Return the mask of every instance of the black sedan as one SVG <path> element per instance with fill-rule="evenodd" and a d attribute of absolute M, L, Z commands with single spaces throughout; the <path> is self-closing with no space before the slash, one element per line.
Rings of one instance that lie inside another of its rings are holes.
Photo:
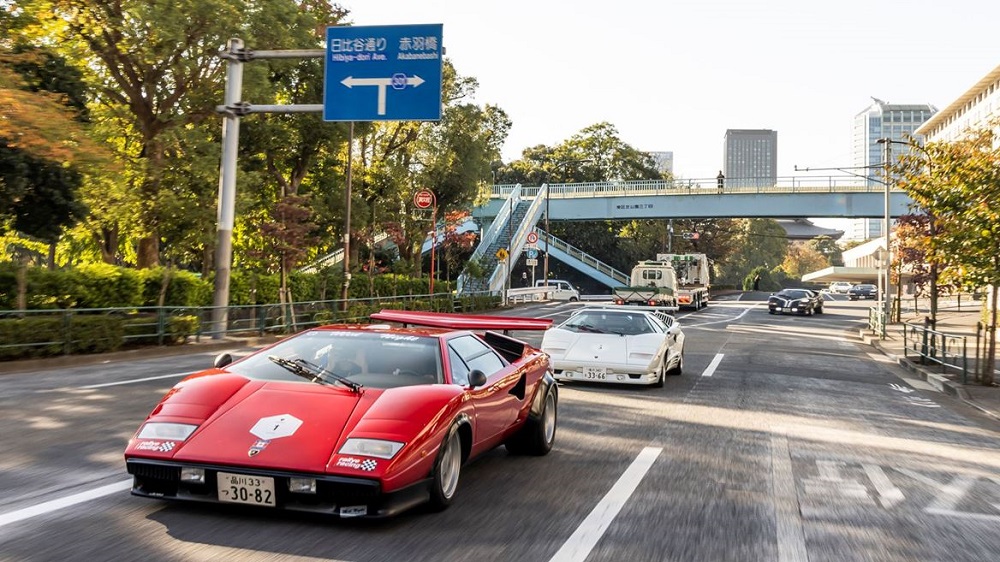
<path fill-rule="evenodd" d="M 788 288 L 771 295 L 768 300 L 768 314 L 786 313 L 804 315 L 823 314 L 823 296 L 818 292 L 807 289 Z"/>
<path fill-rule="evenodd" d="M 873 284 L 857 284 L 847 291 L 849 300 L 869 299 L 876 300 L 878 297 L 878 288 Z"/>

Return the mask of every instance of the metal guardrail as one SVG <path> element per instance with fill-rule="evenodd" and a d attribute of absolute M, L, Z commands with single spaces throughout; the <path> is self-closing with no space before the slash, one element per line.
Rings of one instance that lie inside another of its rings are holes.
<path fill-rule="evenodd" d="M 564 198 L 653 195 L 701 195 L 736 194 L 766 194 L 851 192 L 870 193 L 884 193 L 885 186 L 874 181 L 870 184 L 857 176 L 780 176 L 773 182 L 759 178 L 726 178 L 723 188 L 719 190 L 716 178 L 590 182 L 559 184 L 549 184 L 550 196 L 554 199 Z M 507 184 L 494 184 L 491 190 L 491 198 L 506 198 L 514 186 Z M 539 186 L 520 186 L 521 196 L 525 198 L 535 197 Z"/>
<path fill-rule="evenodd" d="M 949 369 L 959 370 L 962 384 L 967 384 L 969 368 L 968 353 L 968 336 L 960 334 L 951 334 L 934 330 L 922 325 L 907 322 L 903 324 L 904 352 L 904 358 L 908 357 L 911 353 L 918 358 L 921 364 L 935 363 L 941 366 L 942 374 Z"/>
<path fill-rule="evenodd" d="M 879 335 L 880 339 L 884 339 L 886 335 L 886 316 L 884 308 L 884 305 L 880 304 L 876 306 L 869 308 L 868 323 L 868 328 L 874 334 Z"/>
<path fill-rule="evenodd" d="M 193 332 L 181 334 L 199 340 L 203 337 L 234 335 L 259 335 L 293 332 L 334 321 L 361 322 L 367 320 L 367 314 L 357 317 L 343 316 L 344 300 L 332 300 L 299 302 L 286 304 L 275 303 L 226 307 L 229 321 L 223 330 L 215 330 L 211 313 L 219 307 L 136 307 L 77 309 L 0 311 L 0 319 L 55 318 L 60 320 L 60 328 L 55 338 L 50 337 L 18 343 L 0 342 L 0 349 L 29 349 L 48 348 L 68 355 L 81 340 L 74 339 L 72 325 L 74 318 L 91 318 L 97 316 L 111 316 L 122 319 L 125 324 L 124 343 L 144 343 L 162 345 L 177 337 L 177 332 L 171 329 L 171 319 L 194 317 L 195 326 Z M 456 311 L 456 301 L 451 293 L 432 294 L 350 299 L 347 303 L 347 310 L 360 306 L 367 308 L 373 305 L 402 308 L 409 308 L 414 301 L 429 301 L 435 311 Z"/>

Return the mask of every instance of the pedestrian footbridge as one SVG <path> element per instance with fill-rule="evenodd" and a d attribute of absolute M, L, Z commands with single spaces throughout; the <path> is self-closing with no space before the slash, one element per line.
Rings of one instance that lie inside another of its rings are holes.
<path fill-rule="evenodd" d="M 642 181 L 619 181 L 561 184 L 544 184 L 540 186 L 494 185 L 489 202 L 473 210 L 473 216 L 484 225 L 483 234 L 472 258 L 484 265 L 485 277 L 480 279 L 459 278 L 459 291 L 500 291 L 506 286 L 512 265 L 526 248 L 528 234 L 534 229 L 539 234 L 539 251 L 549 251 L 549 259 L 556 259 L 611 287 L 628 283 L 627 275 L 537 228 L 540 220 L 548 213 L 549 221 L 724 218 L 879 218 L 885 216 L 887 203 L 890 215 L 894 217 L 908 213 L 912 201 L 903 190 L 890 189 L 870 178 L 851 176 L 793 176 L 780 178 L 772 184 L 736 178 L 720 186 L 715 178 L 706 180 Z M 496 255 L 502 247 L 510 256 L 509 260 L 500 261 Z"/>

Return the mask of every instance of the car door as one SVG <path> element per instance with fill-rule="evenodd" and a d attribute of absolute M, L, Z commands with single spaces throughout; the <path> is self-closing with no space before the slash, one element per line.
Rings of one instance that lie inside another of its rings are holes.
<path fill-rule="evenodd" d="M 489 346 L 473 335 L 463 335 L 451 338 L 448 342 L 450 369 L 453 383 L 468 386 L 468 373 L 476 369 L 481 370 L 487 377 L 486 385 L 469 389 L 469 395 L 475 411 L 475 439 L 491 446 L 515 420 L 520 406 L 519 400 L 524 400 L 523 392 L 519 398 L 516 388 L 522 375 L 514 366 L 506 362 Z"/>

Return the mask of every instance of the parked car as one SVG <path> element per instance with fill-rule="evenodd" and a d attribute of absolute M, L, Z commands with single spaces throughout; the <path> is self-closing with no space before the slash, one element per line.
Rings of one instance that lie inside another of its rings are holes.
<path fill-rule="evenodd" d="M 550 291 L 550 298 L 553 300 L 564 300 L 574 302 L 581 300 L 579 292 L 569 281 L 549 279 L 548 284 Z M 545 279 L 535 281 L 535 287 L 541 287 L 545 286 Z"/>
<path fill-rule="evenodd" d="M 555 380 L 663 386 L 665 376 L 681 374 L 683 368 L 684 334 L 675 318 L 659 311 L 630 309 L 584 308 L 559 325 L 546 331 L 540 348 L 551 357 Z"/>
<path fill-rule="evenodd" d="M 829 287 L 829 292 L 833 293 L 846 294 L 854 284 L 847 282 L 832 282 Z"/>
<path fill-rule="evenodd" d="M 870 299 L 874 300 L 878 299 L 878 288 L 873 284 L 859 284 L 853 286 L 848 292 L 848 296 L 849 300 Z"/>
<path fill-rule="evenodd" d="M 332 325 L 308 330 L 234 362 L 230 354 L 220 354 L 214 367 L 181 380 L 160 401 L 128 443 L 125 453 L 126 468 L 133 478 L 132 494 L 155 499 L 230 504 L 335 515 L 344 518 L 389 516 L 424 502 L 442 510 L 454 500 L 463 464 L 503 443 L 512 454 L 545 455 L 554 444 L 557 416 L 557 389 L 546 354 L 522 341 L 490 330 L 546 330 L 552 320 L 385 310 L 372 315 L 372 320 L 404 324 Z"/>
<path fill-rule="evenodd" d="M 809 289 L 791 288 L 786 288 L 770 296 L 768 300 L 768 314 L 780 314 L 787 313 L 804 315 L 823 314 L 823 298 L 821 293 Z"/>

